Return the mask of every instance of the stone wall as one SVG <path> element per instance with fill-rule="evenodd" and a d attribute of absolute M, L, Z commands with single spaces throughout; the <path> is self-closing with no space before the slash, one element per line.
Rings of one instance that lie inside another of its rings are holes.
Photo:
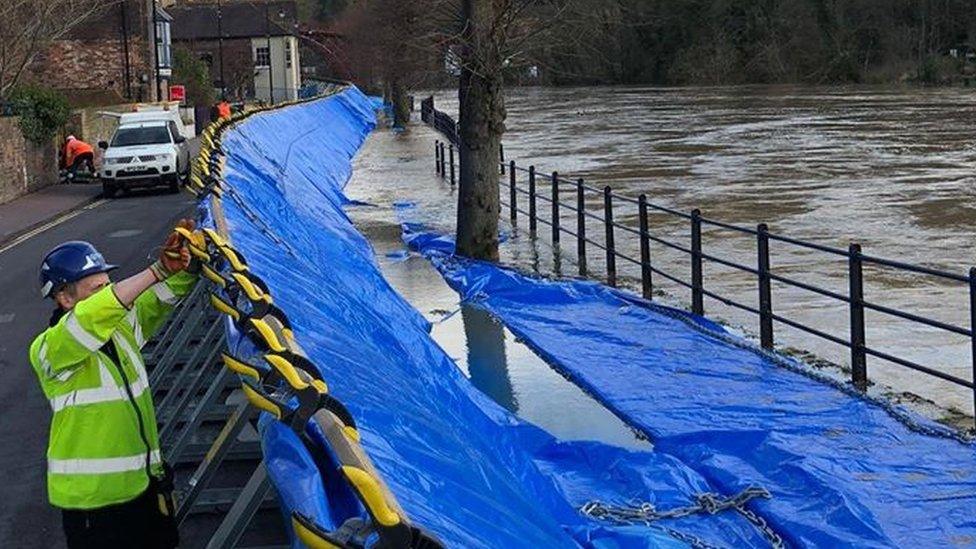
<path fill-rule="evenodd" d="M 53 142 L 46 145 L 37 145 L 24 138 L 19 127 L 19 119 L 15 117 L 0 117 L 0 203 L 6 202 L 28 192 L 56 183 L 58 179 L 56 149 Z"/>
<path fill-rule="evenodd" d="M 147 101 L 151 99 L 152 70 L 145 54 L 145 45 L 141 38 L 132 37 L 129 44 L 129 80 L 127 89 L 125 75 L 125 56 L 122 43 L 116 39 L 59 40 L 35 58 L 30 79 L 39 84 L 62 90 L 74 105 L 122 103 L 128 92 L 134 101 Z"/>

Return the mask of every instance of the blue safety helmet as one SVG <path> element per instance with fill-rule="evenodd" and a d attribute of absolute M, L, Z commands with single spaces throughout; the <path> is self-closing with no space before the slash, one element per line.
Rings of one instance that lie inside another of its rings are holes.
<path fill-rule="evenodd" d="M 40 274 L 41 291 L 42 297 L 50 297 L 58 290 L 64 286 L 78 281 L 91 275 L 115 270 L 117 266 L 106 263 L 101 253 L 90 243 L 83 241 L 70 241 L 59 245 L 47 253 L 41 265 Z"/>

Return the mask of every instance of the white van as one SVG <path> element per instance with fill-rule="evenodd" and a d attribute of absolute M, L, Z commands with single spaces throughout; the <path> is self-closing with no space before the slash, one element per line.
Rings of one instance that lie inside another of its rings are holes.
<path fill-rule="evenodd" d="M 172 192 L 178 192 L 180 184 L 185 182 L 189 174 L 189 154 L 185 129 L 177 110 L 155 110 L 142 110 L 130 113 L 103 113 L 119 117 L 119 125 L 109 142 L 101 142 L 97 145 L 104 151 L 100 171 L 104 195 L 108 197 L 114 196 L 120 190 L 124 192 L 133 188 L 167 185 Z"/>

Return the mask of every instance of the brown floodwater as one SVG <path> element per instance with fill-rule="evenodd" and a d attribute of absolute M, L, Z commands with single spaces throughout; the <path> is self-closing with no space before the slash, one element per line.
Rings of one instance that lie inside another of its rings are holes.
<path fill-rule="evenodd" d="M 974 232 L 976 225 L 976 91 L 952 89 L 833 87 L 608 88 L 523 88 L 509 91 L 506 157 L 545 173 L 553 171 L 632 197 L 645 193 L 650 202 L 685 212 L 700 208 L 704 217 L 753 228 L 766 222 L 773 233 L 846 249 L 849 243 L 859 242 L 866 254 L 904 261 L 965 275 L 976 264 Z M 970 310 L 967 284 L 870 265 L 865 266 L 865 300 L 970 329 Z M 972 345 L 969 338 L 868 311 L 866 341 L 870 347 L 971 381 L 973 373 Z M 850 333 L 848 304 L 774 281 L 772 306 L 777 314 L 847 340 Z M 772 272 L 848 295 L 847 259 L 778 242 L 771 243 Z M 867 358 L 869 379 L 972 413 L 973 391 L 874 357 Z M 704 288 L 754 308 L 758 303 L 756 275 L 706 261 Z M 755 268 L 756 236 L 705 226 L 703 252 Z M 776 342 L 782 348 L 803 349 L 843 366 L 849 365 L 849 350 L 776 322 Z M 706 314 L 753 335 L 759 330 L 757 317 L 706 297 Z M 666 215 L 651 215 L 651 234 L 683 246 L 689 245 L 689 221 Z M 656 267 L 682 280 L 689 280 L 690 264 L 686 254 L 652 243 L 652 261 Z M 550 271 L 554 266 L 551 251 L 515 249 L 508 258 L 526 268 Z M 657 275 L 654 281 L 664 300 L 687 305 L 691 298 L 685 289 Z M 565 274 L 576 274 L 576 243 L 571 235 L 563 234 L 559 268 Z M 615 219 L 634 228 L 638 224 L 635 204 L 615 203 Z M 638 257 L 638 241 L 631 233 L 617 229 L 617 245 L 621 252 Z M 617 260 L 625 285 L 640 285 L 639 267 Z M 454 93 L 435 93 L 438 108 L 454 114 L 458 106 Z M 603 276 L 602 250 L 588 248 L 591 275 Z M 594 219 L 587 226 L 589 237 L 602 243 L 603 227 Z M 575 213 L 563 210 L 562 225 L 575 231 Z M 601 213 L 601 197 L 591 196 L 586 205 L 595 213 Z M 540 248 L 549 240 L 549 227 L 540 224 Z M 549 196 L 548 182 L 540 180 L 540 195 Z M 539 201 L 539 214 L 549 216 L 548 203 Z"/>

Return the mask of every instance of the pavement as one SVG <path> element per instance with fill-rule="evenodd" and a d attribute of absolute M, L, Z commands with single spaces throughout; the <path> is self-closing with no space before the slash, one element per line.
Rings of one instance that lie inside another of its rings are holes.
<path fill-rule="evenodd" d="M 4 478 L 0 490 L 0 545 L 33 548 L 64 547 L 60 513 L 48 505 L 46 489 L 46 449 L 51 412 L 27 357 L 27 350 L 34 337 L 45 328 L 52 309 L 51 302 L 40 299 L 37 270 L 43 255 L 54 246 L 66 240 L 83 239 L 91 241 L 109 261 L 122 266 L 113 276 L 118 280 L 147 267 L 150 252 L 160 245 L 176 220 L 193 214 L 195 200 L 187 194 L 169 194 L 164 191 L 138 191 L 127 197 L 109 200 L 96 199 L 95 185 L 69 185 L 49 188 L 0 206 L 0 249 L 0 372 L 6 374 L 0 386 L 0 468 Z"/>
<path fill-rule="evenodd" d="M 95 201 L 101 196 L 102 189 L 99 182 L 82 184 L 61 184 L 49 186 L 0 205 L 0 246 L 21 234 L 67 212 L 70 212 Z"/>

